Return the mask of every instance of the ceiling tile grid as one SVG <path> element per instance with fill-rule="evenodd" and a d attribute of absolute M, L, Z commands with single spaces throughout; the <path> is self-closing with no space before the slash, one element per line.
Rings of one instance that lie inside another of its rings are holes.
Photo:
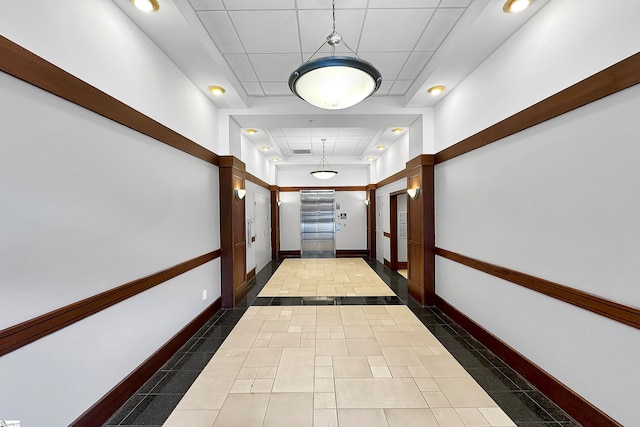
<path fill-rule="evenodd" d="M 191 5 L 213 42 L 223 55 L 231 70 L 249 96 L 291 95 L 288 86 L 289 75 L 303 62 L 309 60 L 319 47 L 318 57 L 334 54 L 324 40 L 332 30 L 331 0 L 190 0 Z M 353 49 L 359 57 L 372 63 L 383 75 L 383 83 L 376 95 L 404 95 L 432 58 L 434 52 L 449 33 L 472 0 L 336 0 L 336 31 L 343 37 L 344 43 L 336 48 L 336 55 L 353 55 L 349 48 Z"/>

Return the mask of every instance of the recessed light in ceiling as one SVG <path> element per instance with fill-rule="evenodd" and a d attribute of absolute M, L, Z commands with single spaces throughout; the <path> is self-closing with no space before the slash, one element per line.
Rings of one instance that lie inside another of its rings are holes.
<path fill-rule="evenodd" d="M 503 11 L 507 13 L 516 13 L 521 11 L 527 8 L 530 4 L 532 0 L 507 0 L 503 7 Z"/>
<path fill-rule="evenodd" d="M 266 151 L 270 150 L 270 147 L 268 146 L 263 146 L 262 145 L 261 150 Z"/>
<path fill-rule="evenodd" d="M 366 159 L 366 160 L 371 161 L 375 160 L 375 157 L 371 156 L 368 156 Z"/>
<path fill-rule="evenodd" d="M 435 85 L 437 86 L 433 86 L 428 89 L 427 92 L 433 96 L 437 96 L 441 94 L 445 89 L 445 87 L 441 85 Z"/>
<path fill-rule="evenodd" d="M 251 128 L 246 130 L 246 133 L 251 134 L 255 134 L 259 132 L 255 129 L 254 129 Z"/>
<path fill-rule="evenodd" d="M 131 0 L 132 3 L 140 10 L 146 12 L 154 12 L 158 10 L 159 8 L 159 4 L 157 0 Z"/>
<path fill-rule="evenodd" d="M 378 150 L 384 150 L 386 147 L 384 145 L 380 145 L 376 147 Z"/>
<path fill-rule="evenodd" d="M 280 159 L 277 157 L 272 157 L 271 160 L 275 162 L 279 161 Z"/>
<path fill-rule="evenodd" d="M 401 128 L 394 128 L 393 130 L 392 128 L 392 133 L 400 133 L 404 130 Z"/>
<path fill-rule="evenodd" d="M 225 93 L 226 92 L 224 88 L 220 86 L 209 86 L 209 91 L 214 95 L 219 96 Z"/>

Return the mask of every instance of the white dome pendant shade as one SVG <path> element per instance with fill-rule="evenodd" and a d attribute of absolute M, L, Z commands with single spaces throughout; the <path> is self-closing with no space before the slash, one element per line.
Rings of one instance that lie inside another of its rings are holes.
<path fill-rule="evenodd" d="M 381 76 L 374 66 L 368 62 L 357 58 L 341 56 L 330 56 L 309 61 L 300 66 L 290 77 L 289 86 L 293 93 L 312 105 L 325 109 L 344 109 L 357 104 L 374 93 L 381 85 Z"/>
<path fill-rule="evenodd" d="M 322 156 L 320 165 L 320 169 L 310 172 L 311 175 L 318 179 L 326 180 L 334 177 L 339 172 L 332 170 L 326 170 L 325 167 L 326 162 L 325 155 L 325 145 L 326 139 L 322 137 Z"/>
<path fill-rule="evenodd" d="M 308 61 L 299 66 L 289 77 L 289 87 L 294 94 L 309 103 L 320 108 L 333 110 L 347 108 L 357 104 L 377 91 L 382 83 L 382 75 L 372 64 L 357 57 L 356 53 L 345 43 L 344 44 L 356 57 L 335 56 L 335 46 L 343 42 L 342 38 L 335 30 L 335 0 L 332 3 L 333 17 L 333 31 Z M 326 43 L 331 46 L 332 52 L 331 56 L 313 59 Z"/>

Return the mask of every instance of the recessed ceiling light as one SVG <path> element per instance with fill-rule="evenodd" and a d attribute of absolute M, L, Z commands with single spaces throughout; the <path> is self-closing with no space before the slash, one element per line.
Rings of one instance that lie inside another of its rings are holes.
<path fill-rule="evenodd" d="M 392 133 L 400 133 L 404 130 L 401 128 L 394 128 L 393 130 L 392 128 Z"/>
<path fill-rule="evenodd" d="M 368 156 L 367 159 L 368 161 L 372 161 L 375 160 L 375 157 L 371 156 Z"/>
<path fill-rule="evenodd" d="M 380 150 L 384 150 L 386 147 L 383 145 L 378 145 L 380 146 L 375 147 Z"/>
<path fill-rule="evenodd" d="M 258 133 L 258 131 L 254 129 L 250 129 L 252 128 L 248 129 L 247 128 L 246 133 L 250 134 L 254 134 Z"/>
<path fill-rule="evenodd" d="M 266 151 L 267 151 L 271 148 L 268 146 L 263 146 L 262 145 L 261 150 Z"/>
<path fill-rule="evenodd" d="M 279 161 L 280 159 L 277 157 L 272 157 L 271 160 L 275 162 Z"/>
<path fill-rule="evenodd" d="M 219 86 L 209 86 L 209 91 L 214 95 L 219 96 L 225 93 L 225 89 Z"/>
<path fill-rule="evenodd" d="M 132 3 L 140 10 L 146 12 L 154 12 L 158 10 L 159 8 L 159 4 L 157 0 L 131 0 Z"/>
<path fill-rule="evenodd" d="M 442 93 L 445 89 L 445 87 L 441 85 L 435 85 L 437 86 L 433 86 L 428 89 L 427 92 L 433 96 L 436 96 Z"/>
<path fill-rule="evenodd" d="M 527 8 L 530 4 L 532 0 L 507 0 L 503 7 L 503 11 L 507 13 L 516 13 L 521 11 Z"/>

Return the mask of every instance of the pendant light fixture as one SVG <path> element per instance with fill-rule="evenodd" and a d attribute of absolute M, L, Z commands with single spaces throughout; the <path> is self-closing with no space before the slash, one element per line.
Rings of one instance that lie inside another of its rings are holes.
<path fill-rule="evenodd" d="M 322 153 L 321 164 L 320 169 L 310 172 L 311 175 L 318 179 L 324 179 L 322 180 L 333 178 L 339 172 L 331 170 L 325 170 L 325 166 L 326 162 L 325 157 L 325 143 L 326 139 L 322 137 Z"/>
<path fill-rule="evenodd" d="M 332 2 L 333 22 L 333 30 L 326 40 L 307 61 L 298 67 L 289 77 L 289 87 L 294 94 L 312 105 L 325 109 L 343 109 L 357 104 L 377 91 L 382 81 L 381 73 L 370 63 L 359 58 L 336 31 L 335 6 L 335 0 Z M 340 43 L 344 44 L 355 57 L 335 55 L 336 46 Z M 313 59 L 326 43 L 331 47 L 331 56 Z"/>

